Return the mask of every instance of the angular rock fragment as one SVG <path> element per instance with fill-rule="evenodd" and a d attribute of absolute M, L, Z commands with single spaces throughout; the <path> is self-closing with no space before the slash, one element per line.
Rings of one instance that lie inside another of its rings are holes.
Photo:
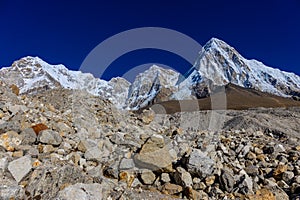
<path fill-rule="evenodd" d="M 17 182 L 19 182 L 31 171 L 32 167 L 31 158 L 27 156 L 23 156 L 23 157 L 17 159 L 13 161 L 8 164 L 8 169 L 9 171 Z"/>
<path fill-rule="evenodd" d="M 148 185 L 152 185 L 156 178 L 156 175 L 150 170 L 143 170 L 141 174 L 141 178 L 144 184 Z"/>
<path fill-rule="evenodd" d="M 102 187 L 101 185 L 97 183 L 89 184 L 78 183 L 67 187 L 66 188 L 59 192 L 58 197 L 55 199 L 60 200 L 72 200 L 76 199 L 85 200 L 98 200 L 103 199 L 103 194 Z"/>
<path fill-rule="evenodd" d="M 230 172 L 226 170 L 222 170 L 222 171 L 219 182 L 220 182 L 221 185 L 220 185 L 222 189 L 228 192 L 231 192 L 233 189 L 235 184 L 235 180 L 233 176 Z"/>
<path fill-rule="evenodd" d="M 33 128 L 27 128 L 23 130 L 20 135 L 23 137 L 22 144 L 26 144 L 25 145 L 27 144 L 30 145 L 36 142 L 37 138 L 37 136 Z"/>
<path fill-rule="evenodd" d="M 199 178 L 204 178 L 212 174 L 215 169 L 215 162 L 209 155 L 208 157 L 208 152 L 204 152 L 198 149 L 193 149 L 187 163 L 188 172 L 189 172 L 194 175 L 201 177 Z"/>
<path fill-rule="evenodd" d="M 140 152 L 134 156 L 134 161 L 137 167 L 149 169 L 153 171 L 161 170 L 165 170 L 170 171 L 172 168 L 172 158 L 170 154 L 168 146 L 165 146 L 164 139 L 162 136 L 158 135 L 153 135 L 153 136 L 149 138 L 145 144 L 143 146 Z"/>
<path fill-rule="evenodd" d="M 40 132 L 39 133 L 38 140 L 42 143 L 54 145 L 60 145 L 62 141 L 62 139 L 60 135 L 56 132 L 51 130 L 44 130 Z"/>

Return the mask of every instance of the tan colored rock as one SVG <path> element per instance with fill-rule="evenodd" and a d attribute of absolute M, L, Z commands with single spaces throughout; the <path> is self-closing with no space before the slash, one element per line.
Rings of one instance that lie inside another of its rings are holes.
<path fill-rule="evenodd" d="M 21 150 L 13 152 L 12 156 L 15 157 L 22 157 L 24 154 L 25 153 Z"/>
<path fill-rule="evenodd" d="M 205 183 L 207 186 L 211 186 L 215 181 L 215 176 L 209 176 L 205 178 Z"/>
<path fill-rule="evenodd" d="M 249 198 L 248 196 L 249 200 L 276 200 L 275 196 L 274 195 L 270 190 L 266 189 L 259 189 L 261 190 L 257 190 L 255 195 L 250 195 Z"/>
<path fill-rule="evenodd" d="M 255 160 L 256 158 L 256 154 L 252 152 L 249 152 L 246 157 L 248 158 L 246 159 Z"/>
<path fill-rule="evenodd" d="M 170 177 L 168 173 L 162 173 L 161 176 L 161 181 L 165 183 L 167 183 L 171 181 Z"/>
<path fill-rule="evenodd" d="M 36 160 L 32 163 L 32 167 L 34 168 L 38 167 L 42 164 L 41 161 L 39 161 L 38 159 Z"/>
<path fill-rule="evenodd" d="M 183 189 L 180 185 L 170 184 L 172 183 L 167 183 L 163 185 L 162 193 L 163 192 L 165 194 L 174 195 L 179 193 L 183 191 Z"/>
<path fill-rule="evenodd" d="M 0 146 L 4 147 L 7 151 L 14 151 L 16 147 L 20 145 L 22 141 L 22 138 L 17 132 L 13 131 L 9 131 L 1 135 L 0 136 Z"/>
<path fill-rule="evenodd" d="M 175 174 L 174 172 L 174 177 L 175 183 L 181 185 L 185 187 L 190 186 L 194 185 L 193 184 L 192 176 L 183 168 L 181 167 L 177 167 L 176 170 Z"/>
<path fill-rule="evenodd" d="M 40 144 L 37 146 L 37 148 L 39 153 L 43 153 L 43 149 L 44 145 Z"/>
<path fill-rule="evenodd" d="M 258 154 L 256 158 L 261 161 L 265 161 L 266 156 L 263 154 L 259 154 L 259 156 Z"/>
<path fill-rule="evenodd" d="M 56 112 L 56 110 L 54 106 L 50 104 L 47 104 L 46 107 L 52 112 Z"/>
<path fill-rule="evenodd" d="M 56 149 L 51 145 L 43 145 L 43 153 L 53 153 Z"/>
<path fill-rule="evenodd" d="M 170 154 L 169 149 L 166 145 L 165 147 L 164 139 L 161 135 L 153 134 L 147 141 L 143 146 L 140 152 L 134 156 L 134 161 L 137 167 L 139 167 L 149 169 L 154 171 L 161 170 L 172 171 L 172 158 Z"/>
<path fill-rule="evenodd" d="M 153 134 L 147 141 L 143 146 L 140 152 L 141 153 L 146 153 L 150 152 L 155 151 L 158 149 L 160 149 L 164 147 L 165 146 L 165 142 L 163 136 L 157 134 Z"/>
<path fill-rule="evenodd" d="M 141 179 L 142 179 L 144 184 L 148 185 L 152 185 L 156 178 L 155 174 L 151 171 L 149 170 L 144 170 L 141 175 Z"/>
<path fill-rule="evenodd" d="M 155 112 L 153 110 L 149 109 L 150 110 L 143 110 L 142 115 L 141 113 L 140 119 L 141 119 L 143 123 L 148 124 L 149 124 L 154 120 L 155 116 Z"/>
<path fill-rule="evenodd" d="M 135 177 L 132 173 L 125 171 L 121 172 L 120 171 L 119 177 L 119 181 L 122 181 L 128 184 L 126 185 L 129 187 L 131 187 L 132 184 L 135 178 Z"/>
<path fill-rule="evenodd" d="M 73 162 L 75 166 L 78 166 L 80 163 L 79 164 L 81 157 L 77 152 L 72 152 L 72 153 L 68 155 L 69 159 L 73 161 L 71 162 Z"/>
<path fill-rule="evenodd" d="M 89 149 L 96 147 L 97 145 L 94 141 L 90 140 L 81 140 L 78 145 L 77 148 L 78 150 L 84 153 Z"/>
<path fill-rule="evenodd" d="M 277 177 L 279 176 L 283 173 L 287 171 L 287 165 L 285 165 L 279 164 L 275 170 L 274 170 L 273 175 L 275 178 L 279 178 Z"/>
<path fill-rule="evenodd" d="M 17 95 L 18 96 L 20 91 L 19 87 L 14 84 L 13 83 L 10 87 L 13 93 Z"/>
<path fill-rule="evenodd" d="M 0 118 L 1 120 L 4 116 L 4 114 L 1 110 L 0 112 Z"/>
<path fill-rule="evenodd" d="M 186 191 L 188 199 L 195 200 L 208 200 L 209 198 L 209 196 L 203 191 L 197 191 L 192 189 L 191 187 L 187 187 Z"/>

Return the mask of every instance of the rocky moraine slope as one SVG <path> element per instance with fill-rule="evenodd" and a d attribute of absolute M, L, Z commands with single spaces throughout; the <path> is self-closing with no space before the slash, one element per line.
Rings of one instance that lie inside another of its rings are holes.
<path fill-rule="evenodd" d="M 300 140 L 299 136 L 300 112 L 299 108 L 256 109 L 240 111 L 228 110 L 225 114 L 225 122 L 223 128 L 216 132 L 207 129 L 212 111 L 197 111 L 202 121 L 201 126 L 194 127 L 192 123 L 183 124 L 182 117 L 186 118 L 185 122 L 193 120 L 193 113 L 178 113 L 171 115 L 161 115 L 145 109 L 140 115 L 117 109 L 108 101 L 79 90 L 56 89 L 34 95 L 16 95 L 9 86 L 1 81 L 0 88 L 0 183 L 0 199 L 142 199 L 264 199 L 281 200 L 299 198 L 300 188 Z"/>

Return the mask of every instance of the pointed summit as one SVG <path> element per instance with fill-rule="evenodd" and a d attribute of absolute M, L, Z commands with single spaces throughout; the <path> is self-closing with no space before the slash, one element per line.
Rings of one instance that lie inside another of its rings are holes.
<path fill-rule="evenodd" d="M 225 43 L 225 42 L 217 38 L 213 37 L 206 43 Z"/>
<path fill-rule="evenodd" d="M 216 38 L 212 38 L 205 44 L 203 49 L 191 70 L 187 73 L 188 77 L 186 75 L 184 81 L 179 82 L 179 88 L 178 95 L 174 94 L 175 98 L 192 98 L 192 96 L 201 97 L 201 94 L 198 94 L 198 91 L 202 91 L 200 87 L 208 80 L 214 85 L 219 86 L 223 86 L 230 83 L 245 88 L 250 88 L 284 97 L 300 96 L 300 77 L 292 73 L 284 72 L 267 66 L 262 63 L 255 60 L 250 60 L 246 59 L 241 55 L 232 47 L 225 42 Z"/>
<path fill-rule="evenodd" d="M 211 49 L 230 49 L 234 50 L 234 48 L 230 46 L 230 45 L 223 41 L 217 38 L 214 38 L 214 37 L 210 39 L 203 47 L 205 51 L 209 51 Z"/>

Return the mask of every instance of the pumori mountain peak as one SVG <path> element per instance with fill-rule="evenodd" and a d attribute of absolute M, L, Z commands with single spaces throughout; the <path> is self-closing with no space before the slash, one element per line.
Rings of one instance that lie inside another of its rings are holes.
<path fill-rule="evenodd" d="M 298 75 L 269 67 L 258 61 L 246 59 L 233 48 L 223 41 L 214 38 L 205 44 L 196 61 L 194 66 L 189 72 L 188 77 L 186 74 L 186 79 L 179 83 L 180 88 L 177 94 L 174 95 L 175 98 L 190 98 L 190 95 L 194 94 L 198 97 L 202 96 L 196 93 L 202 83 L 209 80 L 215 85 L 225 85 L 231 83 L 246 88 L 251 88 L 284 97 L 299 96 L 300 86 L 300 79 Z M 185 96 L 181 96 L 183 92 Z"/>

